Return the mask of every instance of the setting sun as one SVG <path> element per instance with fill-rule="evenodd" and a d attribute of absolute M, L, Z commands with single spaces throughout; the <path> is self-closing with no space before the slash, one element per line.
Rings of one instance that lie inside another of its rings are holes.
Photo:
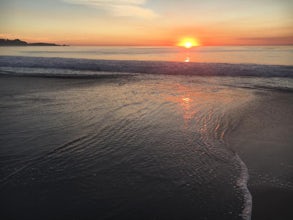
<path fill-rule="evenodd" d="M 199 46 L 199 44 L 197 40 L 193 38 L 184 38 L 176 45 L 179 46 L 184 47 L 188 49 L 195 46 Z"/>

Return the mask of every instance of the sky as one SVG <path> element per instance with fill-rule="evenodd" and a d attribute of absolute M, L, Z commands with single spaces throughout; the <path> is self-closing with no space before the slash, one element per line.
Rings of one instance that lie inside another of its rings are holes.
<path fill-rule="evenodd" d="M 153 46 L 174 46 L 184 37 L 195 38 L 202 46 L 223 45 L 293 45 L 293 0 L 287 0 L 0 0 L 0 38 L 14 39 L 18 38 L 30 42 L 48 42 L 73 45 L 130 45 Z"/>

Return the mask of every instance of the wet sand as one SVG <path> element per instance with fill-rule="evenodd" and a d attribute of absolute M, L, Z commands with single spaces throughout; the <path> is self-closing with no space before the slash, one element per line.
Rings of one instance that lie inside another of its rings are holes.
<path fill-rule="evenodd" d="M 277 220 L 275 219 L 289 220 L 293 218 L 293 211 L 292 207 L 293 201 L 293 191 L 274 187 L 259 186 L 257 187 L 250 187 L 250 191 L 253 196 L 253 205 L 252 220 Z"/>
<path fill-rule="evenodd" d="M 132 83 L 106 79 L 102 81 L 30 78 L 31 77 L 1 77 L 0 82 L 0 91 L 2 95 L 3 121 L 7 121 L 7 126 L 2 128 L 1 133 L 7 136 L 7 148 L 3 148 L 3 153 L 9 154 L 10 146 L 15 148 L 14 157 L 19 154 L 20 162 L 10 166 L 23 167 L 10 175 L 12 169 L 5 169 L 7 176 L 2 193 L 2 203 L 8 213 L 18 219 L 23 216 L 33 219 L 59 217 L 70 219 L 82 216 L 92 220 L 102 216 L 113 215 L 113 219 L 123 216 L 127 219 L 137 219 L 138 216 L 145 219 L 155 219 L 159 216 L 168 216 L 164 219 L 240 219 L 239 212 L 241 208 L 237 204 L 242 198 L 242 194 L 238 199 L 233 192 L 233 178 L 230 189 L 225 180 L 234 170 L 234 164 L 229 165 L 230 152 L 226 155 L 226 150 L 215 142 L 215 159 L 212 154 L 206 157 L 199 154 L 204 145 L 195 145 L 202 136 L 213 143 L 208 132 L 215 133 L 210 129 L 202 130 L 205 123 L 206 116 L 211 116 L 210 124 L 214 125 L 213 115 L 207 115 L 207 103 L 217 113 L 224 111 L 232 125 L 219 116 L 219 122 L 226 130 L 235 125 L 234 131 L 226 135 L 225 140 L 247 166 L 250 177 L 248 187 L 253 197 L 252 220 L 292 219 L 292 159 L 293 102 L 292 93 L 259 90 L 255 90 L 256 98 L 246 100 L 246 95 L 251 93 L 250 89 L 239 89 L 212 86 L 213 80 L 223 82 L 222 78 L 218 79 L 210 78 L 204 84 L 197 78 L 173 78 L 163 77 L 168 83 L 149 79 L 142 83 L 138 80 Z M 24 157 L 20 154 L 27 154 L 32 161 L 22 165 Z M 0 162 L 3 166 L 8 164 L 4 159 Z M 33 133 L 39 138 L 30 139 Z M 99 143 L 106 135 L 105 143 Z M 15 132 L 20 130 L 20 135 L 16 137 Z M 203 111 L 194 111 L 200 106 Z M 130 208 L 138 211 L 129 213 Z M 118 110 L 109 112 L 109 108 Z M 203 133 L 196 134 L 197 129 Z M 102 103 L 108 104 L 103 108 Z M 150 106 L 155 110 L 149 111 Z M 237 78 L 233 84 L 237 85 Z M 177 210 L 179 206 L 185 207 Z"/>
<path fill-rule="evenodd" d="M 247 108 L 243 114 L 242 120 L 237 128 L 232 132 L 231 145 L 246 164 L 248 168 L 250 176 L 248 187 L 253 197 L 252 216 L 252 220 L 274 220 L 278 219 L 287 220 L 293 219 L 293 211 L 292 207 L 293 201 L 293 173 L 292 169 L 293 165 L 293 137 L 291 132 L 293 131 L 293 98 L 292 93 L 279 92 L 273 91 L 267 91 L 269 92 L 257 94 L 259 98 L 252 103 Z"/>

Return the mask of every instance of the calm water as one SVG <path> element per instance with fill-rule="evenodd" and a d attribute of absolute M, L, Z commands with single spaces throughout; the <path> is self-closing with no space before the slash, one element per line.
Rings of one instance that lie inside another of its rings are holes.
<path fill-rule="evenodd" d="M 284 65 L 293 65 L 293 46 L 266 46 L 258 47 L 254 46 L 228 47 L 196 47 L 189 49 L 174 47 L 81 47 L 71 46 L 69 47 L 4 47 L 0 48 L 0 55 L 23 56 L 46 57 L 80 58 L 93 59 L 124 60 L 137 60 L 160 61 L 192 62 L 202 62 L 225 63 L 246 63 L 261 64 Z"/>
<path fill-rule="evenodd" d="M 293 120 L 292 114 L 293 106 L 292 94 L 293 84 L 292 47 L 202 47 L 189 50 L 173 48 L 27 47 L 1 48 L 0 67 L 0 188 L 1 219 L 152 219 L 249 220 L 253 214 L 253 196 L 248 189 L 251 185 L 285 190 L 288 194 L 293 192 L 292 171 L 292 135 L 288 131 L 292 130 Z"/>

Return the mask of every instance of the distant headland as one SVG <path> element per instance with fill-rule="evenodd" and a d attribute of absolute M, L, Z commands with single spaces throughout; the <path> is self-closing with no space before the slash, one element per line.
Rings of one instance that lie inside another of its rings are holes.
<path fill-rule="evenodd" d="M 69 46 L 67 45 L 62 45 L 51 43 L 45 43 L 41 42 L 35 43 L 28 43 L 24 41 L 17 39 L 12 40 L 6 39 L 0 39 L 0 46 Z"/>

